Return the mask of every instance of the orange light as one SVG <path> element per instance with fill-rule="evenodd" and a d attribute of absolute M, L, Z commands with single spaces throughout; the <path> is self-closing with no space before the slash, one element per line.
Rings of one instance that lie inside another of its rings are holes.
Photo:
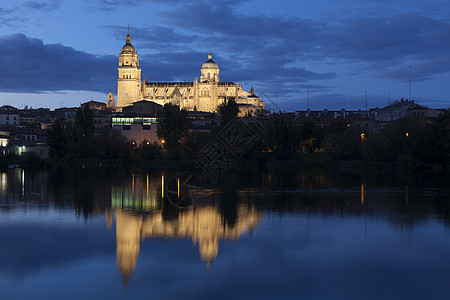
<path fill-rule="evenodd" d="M 361 185 L 361 205 L 365 204 L 364 203 L 364 185 Z"/>
<path fill-rule="evenodd" d="M 164 144 L 165 142 L 165 140 L 161 140 L 161 143 Z"/>
<path fill-rule="evenodd" d="M 409 135 L 408 131 L 407 133 L 406 131 L 405 136 L 408 137 Z"/>

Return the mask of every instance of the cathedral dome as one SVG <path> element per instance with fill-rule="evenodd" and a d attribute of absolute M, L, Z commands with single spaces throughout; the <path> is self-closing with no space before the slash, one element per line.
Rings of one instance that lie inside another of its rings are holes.
<path fill-rule="evenodd" d="M 135 52 L 135 49 L 133 45 L 132 44 L 128 44 L 128 43 L 124 45 L 122 49 L 122 53 L 131 53 Z"/>
<path fill-rule="evenodd" d="M 218 69 L 218 67 L 217 63 L 216 63 L 212 60 L 212 56 L 210 51 L 208 55 L 208 60 L 202 65 L 202 69 Z"/>
<path fill-rule="evenodd" d="M 126 43 L 123 47 L 122 49 L 122 53 L 131 53 L 136 52 L 136 51 L 134 47 L 131 43 L 131 39 L 129 33 L 129 28 L 128 31 L 126 39 Z"/>

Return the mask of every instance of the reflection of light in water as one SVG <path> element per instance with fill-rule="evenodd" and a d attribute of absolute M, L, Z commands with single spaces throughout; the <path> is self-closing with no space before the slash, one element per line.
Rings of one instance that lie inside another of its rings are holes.
<path fill-rule="evenodd" d="M 361 185 L 361 203 L 363 206 L 364 202 L 364 185 Z"/>
<path fill-rule="evenodd" d="M 135 188 L 134 192 L 128 187 L 122 187 L 112 186 L 111 191 L 111 207 L 114 208 L 126 209 L 144 211 L 149 211 L 154 210 L 159 208 L 159 201 L 156 189 L 151 190 L 150 193 L 146 193 L 143 187 L 141 189 Z"/>
<path fill-rule="evenodd" d="M 164 198 L 164 175 L 162 175 L 162 183 L 161 188 L 162 194 L 162 198 Z"/>
<path fill-rule="evenodd" d="M 128 186 L 111 186 L 111 207 L 130 210 L 149 211 L 159 209 L 160 206 L 159 181 L 154 181 L 150 182 L 149 178 L 149 174 L 142 176 L 135 174 Z"/>
<path fill-rule="evenodd" d="M 22 170 L 21 176 L 22 192 L 22 197 L 25 193 L 25 173 L 23 169 Z"/>
<path fill-rule="evenodd" d="M 126 284 L 135 268 L 140 247 L 140 242 L 146 238 L 191 239 L 194 245 L 198 245 L 201 259 L 206 262 L 207 266 L 217 257 L 220 240 L 235 240 L 240 239 L 243 234 L 248 231 L 253 231 L 254 227 L 262 221 L 264 212 L 256 210 L 254 207 L 247 205 L 237 205 L 237 217 L 234 226 L 225 226 L 222 214 L 216 207 L 212 206 L 190 208 L 186 210 L 180 211 L 177 218 L 168 220 L 163 217 L 162 210 L 150 214 L 142 215 L 136 215 L 121 209 L 115 209 L 116 221 L 117 262 Z"/>
<path fill-rule="evenodd" d="M 177 179 L 177 192 L 178 190 L 177 196 L 179 200 L 180 197 L 180 181 L 178 177 Z"/>
<path fill-rule="evenodd" d="M 2 193 L 6 193 L 7 191 L 7 173 L 1 173 L 0 178 L 0 189 Z"/>

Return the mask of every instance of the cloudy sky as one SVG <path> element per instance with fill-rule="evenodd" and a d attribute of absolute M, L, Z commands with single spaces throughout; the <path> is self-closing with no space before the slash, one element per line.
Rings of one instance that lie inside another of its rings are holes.
<path fill-rule="evenodd" d="M 368 107 L 385 106 L 391 101 L 409 97 L 433 108 L 450 107 L 450 95 L 447 88 L 450 82 L 450 8 L 447 0 L 308 0 L 164 0 L 88 0 L 2 1 L 0 5 L 0 105 L 9 104 L 20 108 L 26 105 L 47 107 L 74 106 L 89 100 L 105 101 L 109 90 L 116 94 L 118 54 L 124 44 L 128 23 L 133 44 L 138 52 L 143 77 L 151 81 L 191 81 L 200 76 L 200 69 L 210 49 L 220 68 L 220 80 L 241 83 L 248 91 L 253 84 L 257 95 L 264 99 L 269 107 L 289 111 L 306 109 L 308 94 L 310 109 L 365 109 L 367 92 Z M 411 74 L 411 89 L 409 92 L 409 74 Z"/>

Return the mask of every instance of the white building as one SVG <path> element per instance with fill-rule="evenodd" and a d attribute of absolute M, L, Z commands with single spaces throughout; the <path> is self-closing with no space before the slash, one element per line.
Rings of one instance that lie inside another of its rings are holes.
<path fill-rule="evenodd" d="M 193 82 L 155 82 L 141 81 L 141 71 L 137 53 L 131 42 L 129 31 L 126 38 L 126 43 L 123 47 L 119 55 L 117 99 L 117 108 L 120 112 L 123 107 L 131 105 L 135 102 L 142 100 L 152 101 L 158 104 L 163 105 L 170 102 L 190 111 L 201 111 L 212 112 L 216 110 L 217 106 L 224 102 L 226 98 L 234 97 L 241 110 L 241 114 L 252 113 L 264 109 L 264 102 L 254 94 L 253 87 L 249 93 L 242 89 L 242 85 L 231 82 L 220 82 L 219 69 L 217 64 L 213 61 L 211 53 L 208 54 L 208 59 L 202 66 L 201 71 L 200 82 L 197 77 Z M 114 105 L 113 97 L 109 94 L 108 101 L 110 107 Z"/>

